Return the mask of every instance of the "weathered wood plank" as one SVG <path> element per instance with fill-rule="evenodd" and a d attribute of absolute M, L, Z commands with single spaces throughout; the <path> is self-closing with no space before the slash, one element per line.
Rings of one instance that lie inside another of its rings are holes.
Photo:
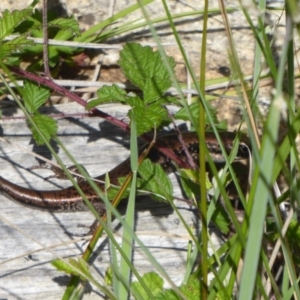
<path fill-rule="evenodd" d="M 0 299 L 7 299 L 19 298 L 26 299 L 57 299 L 61 297 L 69 278 L 58 272 L 49 263 L 57 257 L 76 257 L 82 254 L 86 246 L 85 242 L 69 235 L 65 231 L 78 233 L 87 231 L 76 226 L 80 223 L 91 225 L 93 218 L 90 212 L 70 213 L 51 213 L 46 211 L 34 210 L 20 205 L 9 200 L 5 195 L 1 194 L 0 233 L 2 240 L 0 244 L 1 263 L 0 276 Z M 92 177 L 107 171 L 128 157 L 128 139 L 121 130 L 98 118 L 70 118 L 59 120 L 59 137 L 70 151 L 77 161 L 85 166 Z M 180 284 L 184 274 L 189 236 L 178 218 L 168 205 L 155 202 L 147 197 L 140 197 L 137 204 L 136 225 L 136 232 L 139 237 L 165 269 L 176 284 Z M 17 184 L 40 189 L 51 189 L 68 186 L 68 182 L 55 179 L 47 181 L 42 179 L 52 174 L 46 170 L 40 170 L 28 171 L 27 168 L 37 164 L 37 160 L 23 150 L 36 150 L 41 154 L 45 153 L 44 149 L 36 147 L 31 143 L 31 137 L 23 119 L 1 121 L 4 138 L 21 147 L 1 142 L 0 175 Z M 100 241 L 98 247 L 98 255 L 93 262 L 93 272 L 101 279 L 104 275 L 109 262 L 109 252 L 107 237 L 103 236 Z M 136 267 L 142 274 L 155 269 L 144 256 L 141 250 L 137 247 L 134 254 L 134 263 Z M 198 224 L 197 214 L 186 205 L 182 203 L 177 203 L 188 225 Z M 75 104 L 66 104 L 47 109 L 48 111 L 70 113 L 83 112 L 83 109 Z M 125 118 L 127 109 L 125 106 L 116 106 L 105 106 L 106 111 L 120 118 Z M 99 299 L 98 292 L 93 291 L 85 295 L 84 299 Z M 117 227 L 115 235 L 120 242 L 121 231 L 116 219 L 113 224 Z M 70 165 L 70 161 L 60 149 L 59 154 L 66 165 Z M 4 111 L 3 115 L 11 115 L 12 109 Z M 19 111 L 13 111 L 15 116 L 22 115 Z M 219 243 L 214 235 L 215 242 Z M 172 180 L 176 182 L 175 175 Z"/>

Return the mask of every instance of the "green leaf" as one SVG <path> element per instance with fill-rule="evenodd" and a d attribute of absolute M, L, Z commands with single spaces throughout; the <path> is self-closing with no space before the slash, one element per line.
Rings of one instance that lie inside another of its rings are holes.
<path fill-rule="evenodd" d="M 162 291 L 163 287 L 163 280 L 157 273 L 153 272 L 149 272 L 149 273 L 144 274 L 142 278 L 145 284 L 151 292 L 153 297 L 156 297 Z M 140 294 L 142 299 L 145 300 L 151 299 L 139 282 L 133 282 L 131 285 L 132 290 L 134 290 Z"/>
<path fill-rule="evenodd" d="M 27 19 L 31 14 L 32 13 L 32 9 L 26 9 L 18 11 L 19 10 L 15 10 L 12 12 L 6 9 L 2 14 L 2 18 L 0 18 L 0 40 L 3 40 L 5 36 L 11 35 L 13 31 L 22 21 Z"/>
<path fill-rule="evenodd" d="M 33 11 L 30 16 L 23 21 L 14 29 L 14 33 L 18 33 L 22 34 L 27 33 L 30 31 L 31 31 L 31 36 L 33 36 L 32 33 L 35 29 L 35 31 L 39 30 L 41 33 L 42 35 L 42 16 L 41 12 L 37 9 L 33 9 Z"/>
<path fill-rule="evenodd" d="M 109 200 L 113 200 L 116 197 L 119 192 L 120 188 L 111 186 L 110 187 L 107 191 L 107 197 Z M 129 191 L 127 190 L 125 190 L 122 195 L 122 199 L 125 198 L 127 198 L 129 195 Z M 125 181 L 125 177 L 121 177 L 124 179 Z M 120 185 L 121 187 L 120 179 L 119 181 Z"/>
<path fill-rule="evenodd" d="M 195 170 L 188 170 L 182 169 L 184 170 L 180 170 L 180 177 L 181 185 L 186 195 L 189 199 L 192 199 L 196 196 L 194 195 L 199 195 L 200 191 L 199 183 L 196 181 L 200 181 L 196 179 L 198 177 L 199 179 L 199 171 Z"/>
<path fill-rule="evenodd" d="M 149 103 L 162 97 L 164 92 L 171 86 L 171 82 L 168 71 L 158 51 L 154 52 L 152 48 L 148 46 L 144 47 L 135 43 L 127 43 L 124 48 L 120 53 L 121 58 L 119 62 L 123 72 L 128 79 L 142 90 L 143 90 L 145 103 Z M 172 68 L 174 69 L 175 63 L 173 58 L 168 57 L 168 61 Z"/>
<path fill-rule="evenodd" d="M 182 298 L 178 296 L 174 290 L 168 289 L 167 289 L 156 297 L 156 300 L 181 300 Z"/>
<path fill-rule="evenodd" d="M 21 35 L 26 34 L 31 30 L 37 29 L 42 26 L 40 25 L 42 24 L 38 24 L 38 26 L 36 21 L 35 23 L 31 17 L 29 17 L 29 18 L 24 21 L 23 21 L 14 29 L 13 33 L 19 34 Z"/>
<path fill-rule="evenodd" d="M 200 287 L 200 283 L 198 279 L 199 278 L 194 278 L 187 283 L 187 284 L 180 286 L 179 290 L 180 290 L 185 297 L 184 299 L 192 300 L 197 300 L 201 299 L 200 291 L 201 291 Z M 155 299 L 158 300 L 178 300 L 183 299 L 183 298 L 178 295 L 174 290 L 168 289 L 160 293 Z"/>
<path fill-rule="evenodd" d="M 98 90 L 98 99 L 91 101 L 86 108 L 90 109 L 100 104 L 114 101 L 128 104 L 133 108 L 128 112 L 129 119 L 135 118 L 137 126 L 137 133 L 140 135 L 153 129 L 160 127 L 163 123 L 170 122 L 167 110 L 162 106 L 168 103 L 178 101 L 173 97 L 163 97 L 165 90 L 169 88 L 171 83 L 167 70 L 158 52 L 154 52 L 149 46 L 143 47 L 141 45 L 133 43 L 127 43 L 121 53 L 120 65 L 125 75 L 136 85 L 142 89 L 144 98 L 142 99 L 135 95 L 128 96 L 124 90 L 115 85 L 111 87 L 106 86 Z M 176 65 L 171 57 L 169 62 L 173 68 Z"/>
<path fill-rule="evenodd" d="M 86 279 L 82 276 L 83 274 L 87 277 L 91 277 L 91 276 L 88 265 L 87 264 L 83 259 L 79 258 L 76 260 L 71 258 L 67 261 L 65 261 L 61 259 L 58 259 L 51 262 L 51 263 L 57 270 L 62 271 L 68 274 L 79 276 L 83 279 Z"/>
<path fill-rule="evenodd" d="M 189 199 L 192 199 L 200 193 L 200 187 L 198 183 L 199 174 L 199 170 L 181 169 L 180 172 L 180 177 L 181 185 L 185 193 Z M 214 211 L 211 218 L 212 222 L 217 226 L 219 230 L 226 234 L 229 232 L 229 226 L 231 222 L 229 217 L 223 206 L 217 203 Z M 206 173 L 206 188 L 208 191 L 213 188 L 211 181 L 210 181 L 208 173 Z"/>
<path fill-rule="evenodd" d="M 128 98 L 127 94 L 123 89 L 118 86 L 114 84 L 111 86 L 104 86 L 97 91 L 98 97 L 98 99 L 93 100 L 88 103 L 86 107 L 86 109 L 90 109 L 96 107 L 96 106 L 104 103 L 113 102 L 118 102 L 125 103 Z"/>
<path fill-rule="evenodd" d="M 190 121 L 189 119 L 189 115 L 185 107 L 183 107 L 179 111 L 178 110 L 174 116 L 175 119 L 180 120 Z M 194 118 L 195 119 L 193 120 L 198 120 L 199 117 L 199 103 L 197 102 L 192 104 L 188 107 L 188 108 L 191 114 Z M 219 121 L 216 114 L 216 109 L 212 108 L 210 108 L 210 114 L 213 118 L 213 122 L 218 125 Z M 205 121 L 207 125 L 208 124 L 210 123 L 207 117 Z M 198 121 L 197 121 L 197 125 L 196 123 L 195 126 L 199 126 Z M 224 126 L 224 122 L 223 125 L 221 126 Z"/>
<path fill-rule="evenodd" d="M 142 179 L 143 179 L 141 185 L 139 185 L 139 189 L 150 191 L 154 193 L 162 196 L 167 199 L 172 199 L 173 191 L 173 186 L 169 178 L 159 164 L 153 164 L 149 159 L 145 159 L 139 167 L 138 172 Z M 159 201 L 161 201 L 161 198 L 156 196 L 152 196 Z"/>
<path fill-rule="evenodd" d="M 161 106 L 159 102 L 150 105 L 146 105 L 137 97 L 133 97 L 128 100 L 128 104 L 133 107 L 129 112 L 128 115 L 130 118 L 134 117 L 137 123 L 137 127 L 138 135 L 140 135 L 148 131 L 152 130 L 152 128 L 158 128 L 162 123 L 169 119 L 167 111 L 164 107 Z"/>
<path fill-rule="evenodd" d="M 29 7 L 33 8 L 41 1 L 39 0 L 33 0 L 30 5 Z"/>
<path fill-rule="evenodd" d="M 61 57 L 58 50 L 56 46 L 50 46 L 48 49 L 48 54 L 49 66 L 53 68 L 56 66 L 59 61 Z"/>
<path fill-rule="evenodd" d="M 85 261 L 81 258 L 77 258 L 77 260 L 70 258 L 69 260 L 72 265 L 78 269 L 84 274 L 87 276 L 85 277 L 91 277 L 91 274 L 89 270 L 89 267 L 86 261 Z"/>
<path fill-rule="evenodd" d="M 44 115 L 37 114 L 32 117 L 32 120 L 43 134 L 47 141 L 48 141 L 53 137 L 56 135 L 58 127 L 56 121 L 49 117 Z M 44 140 L 41 136 L 40 134 L 35 127 L 31 124 L 30 123 L 30 128 L 32 132 L 34 138 L 37 143 L 37 144 L 42 145 L 44 144 Z"/>
<path fill-rule="evenodd" d="M 32 13 L 27 19 L 20 23 L 18 27 L 15 28 L 14 32 L 18 32 L 22 34 L 23 34 L 29 31 L 30 29 L 30 33 L 32 37 L 42 37 L 43 33 L 42 32 L 42 16 L 41 12 L 37 9 L 34 9 Z"/>
<path fill-rule="evenodd" d="M 38 108 L 45 103 L 45 101 L 49 98 L 50 94 L 49 89 L 48 89 L 30 81 L 25 81 L 24 84 L 23 94 L 23 98 L 25 103 L 25 106 L 27 109 L 31 114 L 37 111 Z"/>
<path fill-rule="evenodd" d="M 61 259 L 57 259 L 51 262 L 51 263 L 57 270 L 62 271 L 63 271 L 68 274 L 77 274 L 77 271 L 73 271 L 73 267 L 71 266 L 65 261 Z"/>
<path fill-rule="evenodd" d="M 216 203 L 216 206 L 211 218 L 211 220 L 222 233 L 227 234 L 229 233 L 229 226 L 231 223 L 230 217 L 224 207 L 220 203 Z"/>
<path fill-rule="evenodd" d="M 169 104 L 173 104 L 178 106 L 182 106 L 181 105 L 180 101 L 178 101 L 178 98 L 174 96 L 164 96 L 163 98 L 165 102 Z"/>
<path fill-rule="evenodd" d="M 120 188 L 124 183 L 126 179 L 126 176 L 123 176 L 118 178 L 118 186 L 115 186 L 110 184 L 109 188 L 106 191 L 107 199 L 112 200 L 116 197 L 120 190 Z M 129 194 L 129 189 L 127 189 L 123 191 L 122 195 L 122 199 L 124 198 L 128 198 Z"/>
<path fill-rule="evenodd" d="M 201 289 L 200 286 L 200 282 L 198 278 L 192 278 L 194 279 L 190 280 L 189 281 L 186 285 L 182 285 L 180 288 L 180 289 L 187 299 L 192 300 L 197 300 L 201 299 L 200 294 Z"/>
<path fill-rule="evenodd" d="M 104 281 L 106 285 L 112 286 L 113 282 L 113 272 L 111 267 L 110 266 L 106 269 L 105 274 Z"/>
<path fill-rule="evenodd" d="M 290 223 L 287 231 L 286 235 L 288 239 L 292 245 L 297 245 L 299 248 L 300 244 L 300 226 L 299 222 L 293 219 Z"/>
<path fill-rule="evenodd" d="M 48 26 L 56 27 L 60 29 L 62 31 L 69 31 L 73 34 L 77 36 L 81 35 L 80 34 L 80 30 L 78 22 L 73 18 L 75 17 L 70 17 L 68 18 L 59 18 L 55 19 L 48 23 Z M 61 32 L 60 31 L 56 37 L 56 39 L 61 39 L 60 36 Z"/>
<path fill-rule="evenodd" d="M 17 50 L 20 51 L 25 47 L 27 46 L 34 45 L 34 42 L 31 40 L 29 40 L 25 37 L 27 36 L 20 36 L 16 38 L 14 38 L 14 39 L 4 43 L 0 42 L 0 60 L 2 60 L 8 56 L 9 55 L 17 51 Z"/>
<path fill-rule="evenodd" d="M 12 56 L 8 56 L 7 58 L 6 56 L 5 63 L 10 66 L 15 66 L 19 67 L 21 62 L 21 61 L 20 57 Z"/>

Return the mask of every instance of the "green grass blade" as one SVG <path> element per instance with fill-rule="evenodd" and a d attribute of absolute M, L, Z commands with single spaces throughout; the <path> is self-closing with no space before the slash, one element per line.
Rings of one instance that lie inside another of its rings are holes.
<path fill-rule="evenodd" d="M 122 242 L 122 248 L 126 256 L 130 261 L 132 258 L 133 245 L 134 239 L 131 233 L 134 229 L 135 211 L 136 187 L 137 174 L 138 164 L 138 158 L 137 135 L 136 125 L 134 119 L 133 117 L 131 120 L 131 136 L 130 140 L 131 160 L 131 168 L 133 175 L 131 184 L 129 200 L 127 206 L 125 221 L 129 227 L 124 228 Z M 130 269 L 126 262 L 122 256 L 120 263 L 120 271 L 121 275 L 127 283 L 127 286 L 129 286 L 130 280 Z M 124 284 L 120 282 L 119 289 L 119 300 L 128 299 L 128 295 L 129 293 L 128 289 Z"/>
<path fill-rule="evenodd" d="M 138 4 L 135 4 L 125 9 L 111 17 L 100 23 L 92 27 L 86 31 L 79 37 L 75 39 L 75 41 L 82 42 L 89 42 L 95 40 L 95 38 L 99 32 L 100 31 L 106 27 L 111 25 L 117 21 L 131 13 L 140 8 L 140 5 L 146 6 L 147 5 L 154 1 L 152 0 L 140 0 Z"/>

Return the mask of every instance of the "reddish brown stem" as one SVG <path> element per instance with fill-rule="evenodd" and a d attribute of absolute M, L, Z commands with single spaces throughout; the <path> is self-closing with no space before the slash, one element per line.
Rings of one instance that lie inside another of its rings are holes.
<path fill-rule="evenodd" d="M 57 84 L 53 81 L 48 79 L 18 68 L 9 66 L 9 68 L 13 73 L 30 80 L 36 82 L 41 85 L 46 86 L 59 93 L 68 97 L 68 98 L 73 100 L 79 104 L 85 107 L 88 103 L 77 95 L 69 91 L 63 87 Z M 94 108 L 89 111 L 91 117 L 98 116 L 115 125 L 123 129 L 124 131 L 129 132 L 130 128 L 128 124 L 100 110 Z M 154 146 L 156 148 L 179 165 L 179 167 L 186 168 L 190 168 L 191 166 L 185 162 L 180 159 L 176 154 L 169 149 L 163 146 L 161 143 L 157 142 Z M 142 134 L 141 138 L 148 142 L 152 142 L 152 137 L 146 134 Z"/>

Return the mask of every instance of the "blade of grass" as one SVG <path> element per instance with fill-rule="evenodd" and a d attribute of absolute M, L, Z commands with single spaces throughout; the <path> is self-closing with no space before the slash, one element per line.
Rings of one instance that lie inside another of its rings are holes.
<path fill-rule="evenodd" d="M 288 45 L 284 45 L 279 68 L 278 76 L 276 82 L 276 94 L 271 105 L 265 128 L 265 132 L 263 136 L 263 145 L 261 151 L 261 160 L 257 162 L 253 184 L 253 188 L 250 193 L 249 202 L 253 203 L 249 224 L 249 235 L 245 252 L 245 262 L 243 270 L 239 296 L 239 299 L 252 299 L 254 291 L 260 250 L 267 205 L 268 199 L 273 196 L 270 193 L 269 188 L 272 181 L 273 172 L 273 166 L 275 154 L 275 150 L 274 143 L 277 139 L 282 103 L 283 99 L 282 92 L 282 86 L 287 50 Z M 291 280 L 295 284 L 295 275 L 292 267 L 287 260 L 290 272 Z M 299 289 L 295 286 L 295 292 L 299 298 Z M 256 244 L 256 248 L 252 246 Z"/>
<path fill-rule="evenodd" d="M 139 9 L 141 4 L 142 6 L 147 5 L 154 1 L 155 0 L 140 0 L 138 4 L 135 4 L 125 9 L 111 17 L 110 17 L 104 21 L 92 27 L 86 31 L 79 37 L 75 39 L 75 41 L 82 42 L 89 42 L 93 41 L 98 34 L 98 32 L 105 28 L 106 27 L 111 25 L 115 22 L 126 16 L 131 13 Z"/>
<path fill-rule="evenodd" d="M 111 265 L 113 265 L 116 270 L 118 264 L 116 247 L 115 247 L 113 243 L 109 239 L 109 245 L 110 257 Z M 113 231 L 112 222 L 112 214 L 111 210 L 109 206 L 106 206 L 107 224 L 108 229 L 112 232 Z M 112 272 L 112 286 L 114 293 L 115 291 L 115 295 L 119 295 L 118 284 L 118 278 L 115 273 L 116 272 Z M 105 190 L 104 192 L 107 202 L 109 201 L 108 196 L 108 190 L 110 187 L 110 180 L 109 175 L 110 174 L 106 173 L 105 180 Z"/>
<path fill-rule="evenodd" d="M 124 33 L 144 27 L 150 24 L 146 21 L 134 20 L 127 23 L 122 24 L 122 26 L 116 28 L 110 29 L 105 30 L 104 32 L 100 34 L 98 39 L 101 40 L 105 39 L 105 40 Z M 188 17 L 195 16 L 203 15 L 204 10 L 197 10 L 193 11 L 176 14 L 172 14 L 172 20 L 174 20 Z M 162 16 L 164 17 L 154 18 L 151 21 L 152 24 L 155 24 L 167 21 L 170 19 L 168 17 Z M 220 9 L 214 8 L 208 10 L 208 14 L 211 16 L 212 15 L 216 15 L 220 13 Z M 237 10 L 236 8 L 228 8 L 227 6 L 226 10 L 228 13 L 233 12 Z"/>
<path fill-rule="evenodd" d="M 95 247 L 96 243 L 102 232 L 103 228 L 105 229 L 108 235 L 113 241 L 116 246 L 117 243 L 109 230 L 104 224 L 101 219 L 87 200 L 85 196 L 80 189 L 77 183 L 63 164 L 57 156 L 55 151 L 48 145 L 49 149 L 58 162 L 62 164 L 62 167 L 68 176 L 69 175 L 71 181 L 75 187 L 77 187 L 79 193 L 86 202 L 91 211 L 93 212 L 99 221 L 102 225 L 102 228 L 95 234 L 88 247 L 87 250 L 84 254 L 83 258 L 87 259 L 90 257 L 92 250 Z M 57 138 L 56 141 L 73 162 L 78 168 L 81 173 L 85 175 L 87 180 L 103 200 L 110 208 L 120 221 L 122 222 L 122 218 L 111 205 L 107 200 L 96 184 L 90 179 L 86 173 L 83 168 L 78 165 L 74 159 L 61 142 Z M 70 282 L 70 284 L 66 290 L 63 299 L 70 299 L 71 295 L 75 292 L 76 284 L 78 281 L 78 277 L 74 277 Z M 127 263 L 131 266 L 131 269 L 137 278 L 142 282 L 143 282 L 136 271 L 127 259 Z M 23 108 L 25 115 L 30 117 L 21 103 L 20 102 L 20 107 Z M 121 256 L 123 252 L 119 246 L 118 250 L 121 251 Z M 145 249 L 140 241 L 139 242 L 140 246 Z M 146 286 L 142 283 L 146 291 L 148 290 Z M 44 138 L 46 145 L 48 144 L 46 139 Z M 118 274 L 118 269 L 114 271 Z M 10 94 L 14 95 L 12 90 Z M 15 97 L 17 102 L 19 100 Z M 163 269 L 159 266 L 160 270 Z M 36 131 L 39 131 L 38 127 Z M 8 86 L 9 90 L 11 88 Z M 129 182 L 131 178 L 127 181 Z M 76 289 L 76 294 L 78 291 Z"/>
<path fill-rule="evenodd" d="M 195 76 L 193 71 L 192 70 L 180 40 L 176 31 L 176 29 L 173 22 L 172 23 L 172 18 L 170 17 L 170 25 L 172 29 L 177 42 L 179 46 L 185 62 L 189 71 L 190 72 L 194 82 L 196 88 L 203 103 L 203 105 L 205 109 L 209 119 L 212 127 L 215 133 L 220 145 L 224 156 L 228 164 L 228 157 L 224 149 L 223 145 L 217 132 L 208 108 L 208 106 L 203 97 Z M 165 9 L 168 16 L 170 16 L 170 15 L 166 5 Z M 229 168 L 231 171 L 233 175 L 234 173 L 231 166 L 229 164 Z M 205 144 L 204 140 L 199 139 L 200 143 Z M 186 104 L 184 99 L 182 99 L 184 105 L 186 108 Z M 226 198 L 226 194 L 224 190 L 220 187 L 222 191 L 224 191 L 225 196 Z M 212 164 L 211 158 L 209 161 L 211 166 Z M 207 150 L 206 147 L 204 147 L 206 152 L 207 154 Z M 187 110 L 188 112 L 188 107 Z"/>
<path fill-rule="evenodd" d="M 208 224 L 207 219 L 206 178 L 206 153 L 204 149 L 205 145 L 200 143 L 199 144 L 199 166 L 200 170 L 199 175 L 200 191 L 199 189 L 200 199 L 200 204 L 198 201 L 198 207 L 200 212 L 201 218 L 201 233 L 202 251 L 201 260 L 199 261 L 198 270 L 201 270 L 202 275 L 201 286 L 201 293 L 202 299 L 207 299 L 208 289 Z M 208 12 L 208 0 L 206 0 L 204 6 L 203 30 L 202 41 L 201 53 L 200 66 L 200 89 L 203 95 L 205 94 L 206 54 L 207 34 Z M 199 101 L 199 127 L 198 132 L 200 140 L 205 140 L 205 110 L 202 102 Z"/>
<path fill-rule="evenodd" d="M 131 120 L 131 136 L 130 140 L 131 164 L 132 175 L 133 173 L 131 184 L 129 199 L 126 212 L 125 221 L 127 223 L 129 230 L 126 228 L 124 228 L 122 241 L 122 248 L 126 257 L 130 260 L 132 259 L 133 243 L 134 239 L 131 233 L 134 229 L 135 211 L 136 188 L 138 161 L 137 133 L 134 117 Z M 126 280 L 127 286 L 129 286 L 130 280 L 130 269 L 126 262 L 122 256 L 120 263 L 120 272 L 122 277 Z M 120 282 L 118 291 L 120 291 L 118 295 L 120 300 L 124 299 L 128 299 L 129 292 L 125 285 Z"/>
<path fill-rule="evenodd" d="M 253 76 L 252 87 L 252 101 L 250 101 L 254 104 L 254 102 L 258 102 L 259 90 L 259 85 L 260 75 L 262 71 L 261 64 L 261 57 L 262 51 L 257 40 L 255 42 L 254 64 Z M 265 29 L 260 27 L 261 24 L 264 24 L 265 13 L 264 13 L 266 5 L 266 0 L 259 0 L 258 7 L 261 11 L 260 17 L 262 21 L 262 22 L 258 24 L 258 37 L 261 41 L 263 36 L 262 31 Z M 254 115 L 256 115 L 256 110 L 257 110 L 256 106 L 257 105 L 252 105 L 253 110 L 251 111 L 254 111 Z"/>
<path fill-rule="evenodd" d="M 85 202 L 88 207 L 99 221 L 99 216 L 97 212 L 96 212 L 94 208 L 87 199 L 85 195 L 82 191 L 77 182 L 63 163 L 60 158 L 50 144 L 43 134 L 32 120 L 31 116 L 15 94 L 8 85 L 2 75 L 0 73 L 0 79 L 3 81 L 13 97 L 14 97 L 19 106 L 23 111 L 28 120 L 40 135 L 49 150 L 58 163 L 62 168 L 66 175 L 73 185 L 77 190 L 79 194 Z M 77 167 L 80 173 L 84 175 L 89 183 L 91 180 L 86 172 L 75 160 L 67 150 L 58 138 L 56 136 L 55 140 L 60 147 L 64 150 L 71 160 Z M 97 186 L 98 194 L 102 194 Z M 75 286 L 73 286 L 72 291 L 73 293 L 75 290 Z M 95 182 L 92 182 L 94 185 L 95 186 Z"/>

